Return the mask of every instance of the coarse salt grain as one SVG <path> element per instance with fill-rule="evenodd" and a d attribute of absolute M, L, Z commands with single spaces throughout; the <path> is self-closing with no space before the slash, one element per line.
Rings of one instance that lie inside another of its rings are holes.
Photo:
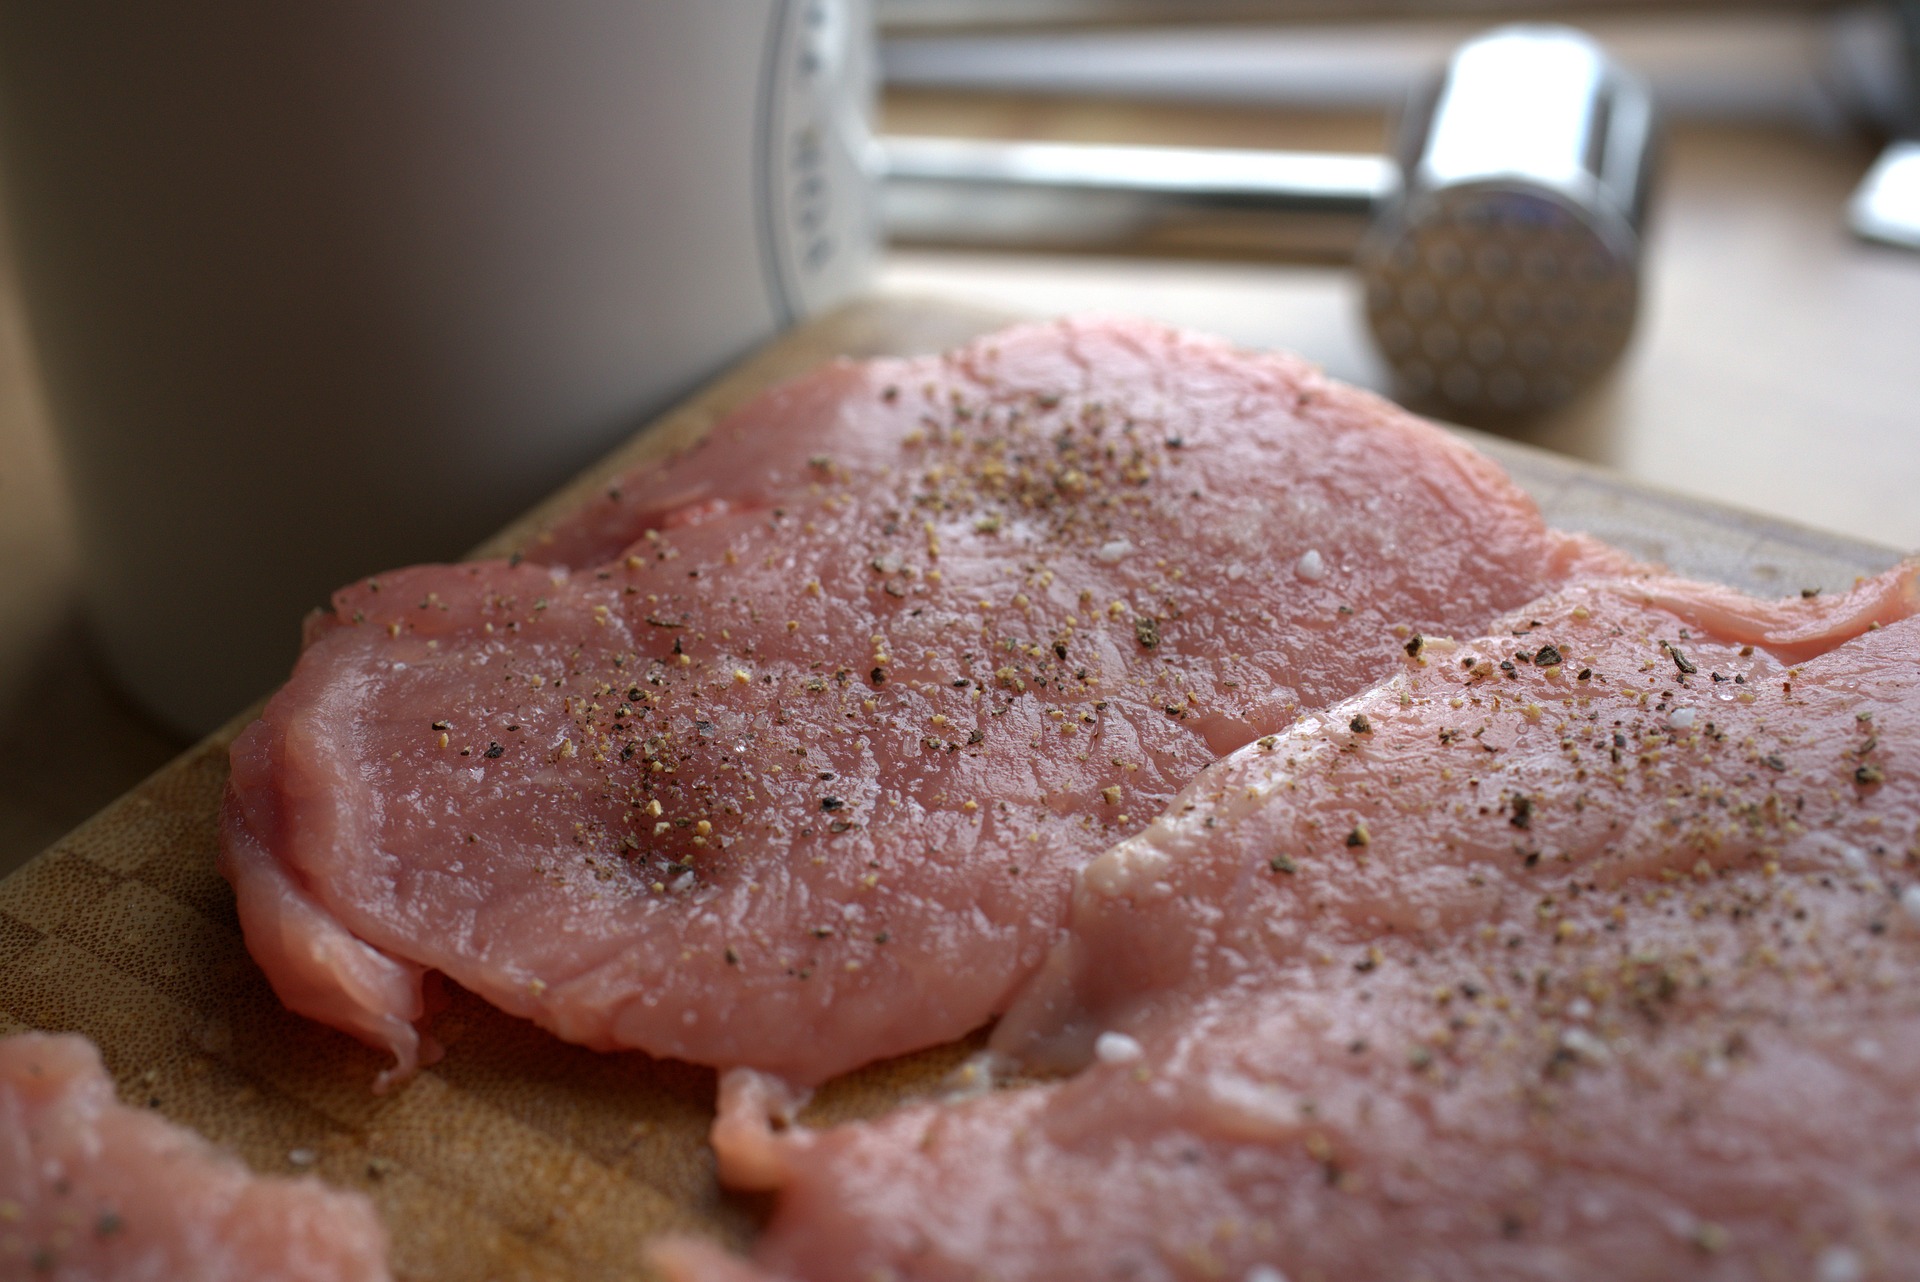
<path fill-rule="evenodd" d="M 1326 566 L 1324 560 L 1318 550 L 1309 550 L 1298 559 L 1295 566 L 1296 575 L 1301 579 L 1310 582 L 1322 581 L 1326 575 Z"/>
<path fill-rule="evenodd" d="M 1098 1036 L 1095 1045 L 1095 1056 L 1100 1062 L 1108 1064 L 1121 1064 L 1136 1061 L 1144 1055 L 1144 1048 L 1138 1040 L 1124 1033 L 1109 1031 Z"/>
<path fill-rule="evenodd" d="M 1287 1276 L 1277 1267 L 1262 1264 L 1252 1267 L 1244 1276 L 1243 1282 L 1288 1282 Z"/>
<path fill-rule="evenodd" d="M 1669 715 L 1668 720 L 1669 727 L 1675 730 L 1687 730 L 1693 726 L 1695 719 L 1695 709 L 1688 707 L 1675 708 Z"/>
<path fill-rule="evenodd" d="M 1127 539 L 1115 539 L 1105 543 L 1098 549 L 1096 556 L 1099 561 L 1109 564 L 1117 563 L 1136 551 L 1134 547 Z"/>
<path fill-rule="evenodd" d="M 1901 905 L 1909 917 L 1916 925 L 1920 925 L 1920 883 L 1908 885 L 1902 892 L 1900 898 Z"/>
<path fill-rule="evenodd" d="M 1835 1245 L 1825 1248 L 1817 1258 L 1815 1272 L 1816 1282 L 1860 1282 L 1865 1276 L 1864 1265 L 1858 1253 L 1848 1247 Z"/>

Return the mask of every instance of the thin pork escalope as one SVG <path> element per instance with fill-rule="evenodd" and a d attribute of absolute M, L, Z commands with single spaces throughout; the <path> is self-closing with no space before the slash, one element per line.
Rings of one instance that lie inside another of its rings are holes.
<path fill-rule="evenodd" d="M 387 1282 L 386 1237 L 374 1208 L 363 1196 L 328 1189 L 316 1178 L 262 1178 L 199 1138 L 151 1113 L 120 1104 L 95 1048 L 80 1036 L 29 1033 L 0 1039 L 0 1278 L 81 1282 Z"/>
<path fill-rule="evenodd" d="M 802 1087 L 874 1059 L 950 1040 L 990 1020 L 1047 954 L 1079 866 L 1142 826 L 1207 762 L 1391 672 L 1412 632 L 1472 634 L 1498 614 L 1579 573 L 1627 568 L 1617 554 L 1551 530 L 1496 467 L 1436 429 L 1281 356 L 1252 355 L 1141 323 L 1101 321 L 1016 328 L 942 358 L 836 365 L 751 404 L 673 465 L 631 477 L 519 562 L 419 567 L 349 586 L 316 623 L 292 679 L 235 745 L 222 853 L 251 950 L 290 1007 L 391 1050 L 402 1075 L 421 1059 L 422 976 L 434 970 L 572 1042 L 768 1071 Z"/>
<path fill-rule="evenodd" d="M 1090 863 L 1078 879 L 1068 935 L 995 1033 L 996 1046 L 1033 1064 L 1086 1067 L 1065 1081 L 899 1111 L 870 1124 L 734 1136 L 785 1190 L 753 1267 L 691 1242 L 659 1250 L 670 1276 L 683 1279 L 1230 1279 L 1239 1282 L 1393 1279 L 1913 1279 L 1920 1269 L 1920 621 L 1911 564 L 1837 599 L 1765 605 L 1672 580 L 1576 585 L 1527 606 L 1478 639 L 1410 641 L 1403 671 L 1365 694 L 1239 751 L 1195 781 L 1151 827 Z"/>

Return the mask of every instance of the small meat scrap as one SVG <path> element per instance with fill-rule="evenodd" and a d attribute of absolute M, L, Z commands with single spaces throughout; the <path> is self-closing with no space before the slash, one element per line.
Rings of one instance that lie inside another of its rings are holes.
<path fill-rule="evenodd" d="M 520 561 L 406 569 L 342 591 L 317 623 L 291 680 L 234 746 L 223 854 L 251 949 L 289 1006 L 393 1051 L 400 1077 L 433 1051 L 420 1037 L 422 975 L 432 970 L 575 1043 L 769 1071 L 803 1084 L 983 1026 L 1046 955 L 1080 865 L 1139 828 L 1207 763 L 1408 665 L 1405 636 L 1474 635 L 1497 615 L 1580 573 L 1627 568 L 1617 554 L 1545 528 L 1531 502 L 1489 462 L 1439 430 L 1282 355 L 1253 354 L 1135 321 L 1070 321 L 1010 330 L 943 357 L 834 365 L 766 395 L 717 426 L 707 444 L 664 466 L 624 478 Z M 1306 548 L 1325 553 L 1317 579 L 1283 572 Z"/>
<path fill-rule="evenodd" d="M 1861 610 L 1868 601 L 1912 611 L 1911 565 L 1846 598 L 1766 606 L 1675 582 L 1579 586 L 1528 605 L 1562 650 L 1611 673 L 1634 673 L 1660 636 L 1685 626 L 1692 660 L 1748 681 L 1688 690 L 1694 727 L 1676 735 L 1658 704 L 1680 696 L 1667 665 L 1599 686 L 1537 664 L 1498 684 L 1477 683 L 1457 655 L 1491 650 L 1511 620 L 1466 646 L 1428 638 L 1435 664 L 1402 672 L 1357 700 L 1209 768 L 1151 827 L 1090 862 L 1078 879 L 1066 937 L 996 1030 L 993 1045 L 1031 1068 L 1073 1076 L 818 1131 L 725 1118 L 730 1162 L 783 1189 L 751 1265 L 686 1242 L 662 1243 L 657 1258 L 675 1280 L 861 1278 L 1449 1279 L 1914 1278 L 1920 1221 L 1920 620 Z M 1511 744 L 1492 761 L 1466 738 L 1435 750 L 1435 728 L 1470 714 Z M 1872 790 L 1852 788 L 1847 764 L 1868 720 L 1885 779 Z M 1366 822 L 1374 833 L 1364 863 L 1325 854 L 1327 834 Z M 1375 725 L 1367 753 L 1342 751 L 1342 723 L 1361 712 Z M 1501 794 L 1550 798 L 1517 830 Z M 1140 1051 L 1120 1062 L 1098 1050 L 1119 1037 Z M 1758 766 L 1756 746 L 1780 757 L 1780 772 Z"/>
<path fill-rule="evenodd" d="M 387 1237 L 372 1204 L 361 1195 L 331 1190 L 316 1177 L 261 1177 L 191 1133 L 149 1112 L 119 1104 L 95 1047 L 81 1036 L 26 1033 L 0 1039 L 0 1278 L 95 1282 L 192 1279 L 196 1282 L 387 1282 Z"/>

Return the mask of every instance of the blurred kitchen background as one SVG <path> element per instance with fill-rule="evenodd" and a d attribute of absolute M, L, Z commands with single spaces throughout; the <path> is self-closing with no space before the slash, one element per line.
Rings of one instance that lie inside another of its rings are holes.
<path fill-rule="evenodd" d="M 1884 3 L 1520 3 L 1516 0 L 882 0 L 883 134 L 1347 152 L 1383 150 L 1390 116 L 1457 44 L 1495 22 L 1548 17 L 1586 30 L 1649 84 L 1665 120 L 1665 145 L 1649 214 L 1638 325 L 1622 363 L 1599 388 L 1538 420 L 1499 424 L 1504 434 L 1616 470 L 1635 480 L 1900 549 L 1920 549 L 1920 253 L 1850 231 L 1850 208 L 1876 161 L 1903 137 L 1920 138 L 1916 7 Z M 48 843 L 184 746 L 122 702 L 91 667 L 76 610 L 76 555 L 10 266 L 0 266 L 0 873 Z M 1340 378 L 1385 391 L 1389 377 L 1367 334 L 1360 286 L 1334 247 L 1282 225 L 1262 233 L 1145 228 L 1131 241 L 1030 248 L 902 241 L 889 248 L 876 286 L 1036 315 L 1090 309 L 1132 312 L 1221 334 L 1243 345 L 1297 349 Z"/>

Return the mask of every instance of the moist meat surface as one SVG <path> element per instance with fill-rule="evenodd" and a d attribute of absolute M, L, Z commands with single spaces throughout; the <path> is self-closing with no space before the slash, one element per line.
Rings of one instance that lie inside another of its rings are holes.
<path fill-rule="evenodd" d="M 402 1074 L 420 1059 L 421 976 L 436 971 L 578 1043 L 770 1071 L 798 1084 L 963 1034 L 994 1016 L 1047 953 L 1079 866 L 1143 825 L 1207 762 L 1393 671 L 1411 633 L 1467 632 L 1577 572 L 1624 563 L 1588 542 L 1544 529 L 1532 504 L 1489 463 L 1439 431 L 1286 357 L 1254 355 L 1143 324 L 1114 321 L 1018 328 L 943 358 L 837 365 L 750 405 L 673 466 L 631 477 L 520 562 L 410 568 L 345 588 L 317 624 L 291 681 L 235 745 L 223 853 L 250 947 L 289 1006 L 393 1050 Z"/>
<path fill-rule="evenodd" d="M 382 1282 L 388 1278 L 385 1232 L 366 1198 L 329 1189 L 315 1178 L 261 1178 L 195 1136 L 152 1114 L 119 1104 L 94 1046 L 81 1037 L 22 1034 L 0 1040 L 0 1278 L 87 1282 Z"/>
<path fill-rule="evenodd" d="M 1087 1067 L 1067 1081 L 897 1112 L 869 1125 L 759 1135 L 753 1162 L 787 1184 L 755 1268 L 687 1242 L 660 1251 L 675 1278 L 1106 1279 L 1915 1279 L 1920 1270 L 1920 634 L 1909 567 L 1837 601 L 1762 608 L 1676 582 L 1581 586 L 1531 604 L 1476 641 L 1424 640 L 1393 680 L 1209 768 L 1152 827 L 1090 863 L 1079 879 L 1068 937 L 996 1032 L 996 1044 L 1034 1062 Z"/>

